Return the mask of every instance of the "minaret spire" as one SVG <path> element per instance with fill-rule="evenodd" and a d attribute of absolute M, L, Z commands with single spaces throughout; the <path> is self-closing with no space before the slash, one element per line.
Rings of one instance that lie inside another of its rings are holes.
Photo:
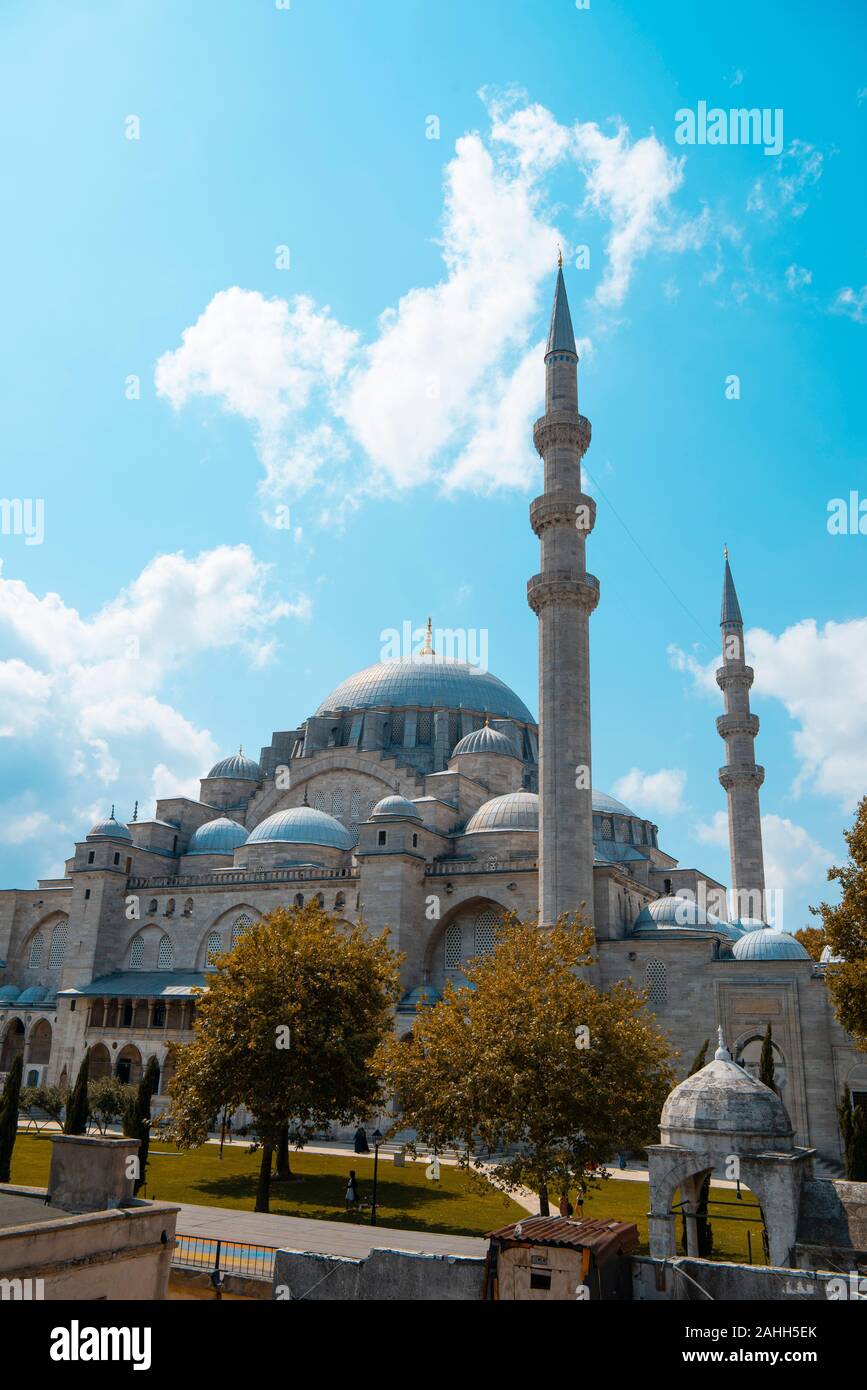
<path fill-rule="evenodd" d="M 593 865 L 589 667 L 589 616 L 599 601 L 599 581 L 585 570 L 585 545 L 595 521 L 595 502 L 582 491 L 581 460 L 590 443 L 590 422 L 579 413 L 577 383 L 578 358 L 562 267 L 559 263 L 545 359 L 546 381 L 546 412 L 534 425 L 534 443 L 544 463 L 544 492 L 530 505 L 531 524 L 540 541 L 541 569 L 528 583 L 528 601 L 539 620 L 539 776 L 540 808 L 539 853 L 539 922 L 550 925 L 562 914 L 582 910 L 593 919 Z"/>
<path fill-rule="evenodd" d="M 717 719 L 717 728 L 726 745 L 726 765 L 719 771 L 719 779 L 727 794 L 732 887 L 735 895 L 734 916 L 766 919 L 764 895 L 765 885 L 759 792 L 764 779 L 764 768 L 756 764 L 754 742 L 759 730 L 759 719 L 750 709 L 749 693 L 754 679 L 753 669 L 745 664 L 743 620 L 726 547 L 721 619 L 723 665 L 717 670 L 716 678 L 724 696 L 725 714 Z"/>

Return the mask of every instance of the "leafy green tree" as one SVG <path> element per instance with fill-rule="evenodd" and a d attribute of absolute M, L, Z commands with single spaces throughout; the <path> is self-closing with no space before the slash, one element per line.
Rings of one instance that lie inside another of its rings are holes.
<path fill-rule="evenodd" d="M 156 1057 L 152 1056 L 148 1061 L 137 1088 L 130 1087 L 123 1112 L 123 1132 L 125 1136 L 139 1139 L 139 1165 L 138 1176 L 135 1180 L 134 1194 L 137 1194 L 145 1181 L 151 1126 L 151 1110 L 153 1096 L 156 1092 L 159 1080 L 159 1067 Z"/>
<path fill-rule="evenodd" d="M 418 1139 L 437 1151 L 456 1150 L 461 1165 L 477 1175 L 496 1154 L 490 1173 L 507 1190 L 526 1184 L 539 1193 L 541 1214 L 549 1214 L 549 1192 L 585 1191 L 592 1173 L 618 1150 L 641 1149 L 657 1135 L 661 1107 L 673 1083 L 668 1042 L 646 1011 L 645 997 L 621 981 L 605 992 L 593 987 L 588 977 L 593 935 L 579 920 L 561 919 L 554 927 L 542 929 L 511 914 L 498 926 L 495 950 L 466 967 L 467 987 L 446 986 L 444 998 L 433 1007 L 419 1009 L 409 1040 L 387 1039 L 381 1051 L 381 1065 L 390 1091 L 399 1096 L 403 1114 L 393 1128 L 415 1128 Z"/>
<path fill-rule="evenodd" d="M 40 1088 L 36 1086 L 22 1086 L 19 1098 L 19 1111 L 27 1116 L 28 1121 L 34 1124 L 39 1130 L 39 1122 L 34 1112 L 42 1108 L 40 1102 Z"/>
<path fill-rule="evenodd" d="M 86 1133 L 89 1116 L 88 1087 L 89 1061 L 89 1048 L 85 1053 L 80 1066 L 76 1081 L 67 1105 L 64 1127 L 64 1133 L 71 1135 L 82 1135 Z"/>
<path fill-rule="evenodd" d="M 851 1128 L 846 1149 L 846 1173 L 848 1180 L 856 1182 L 867 1182 L 867 1109 L 859 1104 L 853 1108 Z"/>
<path fill-rule="evenodd" d="M 768 1023 L 764 1038 L 760 1057 L 759 1080 L 771 1089 L 776 1091 L 775 1080 L 775 1063 L 771 1024 Z"/>
<path fill-rule="evenodd" d="M 0 1182 L 6 1183 L 10 1181 L 12 1156 L 17 1134 L 21 1086 L 23 1071 L 23 1053 L 20 1053 L 13 1062 L 7 1076 L 0 1105 Z"/>
<path fill-rule="evenodd" d="M 211 1118 L 227 1106 L 230 1113 L 242 1105 L 252 1113 L 262 1148 L 256 1211 L 268 1211 L 272 1157 L 290 1116 L 296 1148 L 331 1121 L 346 1124 L 384 1104 L 381 1081 L 372 1063 L 378 1046 L 392 1028 L 393 1009 L 399 997 L 398 956 L 389 946 L 386 935 L 371 938 L 363 924 L 350 928 L 310 902 L 304 908 L 275 910 L 241 937 L 232 951 L 219 957 L 207 991 L 198 998 L 194 1042 L 172 1052 L 177 1066 L 170 1086 L 172 1132 L 181 1148 L 196 1147 L 207 1140 Z"/>
<path fill-rule="evenodd" d="M 117 1077 L 106 1076 L 90 1082 L 88 1086 L 88 1098 L 90 1118 L 104 1135 L 108 1131 L 108 1126 L 121 1120 L 135 1094 L 134 1088 L 124 1084 Z"/>
<path fill-rule="evenodd" d="M 833 954 L 841 963 L 826 966 L 826 979 L 840 1024 L 854 1036 L 860 1048 L 867 1051 L 867 795 L 860 801 L 852 829 L 843 833 L 850 854 L 846 865 L 829 868 L 828 879 L 838 883 L 841 889 L 841 900 L 835 907 L 824 903 L 814 910 L 822 919 L 827 940 Z"/>
<path fill-rule="evenodd" d="M 56 1123 L 61 1125 L 65 1107 L 68 1101 L 68 1088 L 57 1085 L 43 1085 L 38 1088 L 39 1100 L 37 1105 Z"/>

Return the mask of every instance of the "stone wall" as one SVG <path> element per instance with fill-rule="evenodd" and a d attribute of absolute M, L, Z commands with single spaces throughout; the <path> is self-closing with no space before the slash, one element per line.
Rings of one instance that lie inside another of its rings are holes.
<path fill-rule="evenodd" d="M 417 1301 L 479 1301 L 483 1293 L 484 1259 L 463 1256 L 426 1254 L 374 1248 L 365 1259 L 351 1259 L 306 1252 L 279 1250 L 275 1258 L 273 1297 L 278 1301 L 305 1299 L 311 1301 Z"/>

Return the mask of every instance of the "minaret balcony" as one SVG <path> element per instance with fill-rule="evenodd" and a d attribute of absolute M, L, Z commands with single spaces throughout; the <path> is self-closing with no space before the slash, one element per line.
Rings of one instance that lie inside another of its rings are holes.
<path fill-rule="evenodd" d="M 591 439 L 591 425 L 589 420 L 575 411 L 551 411 L 538 419 L 534 426 L 534 445 L 542 458 L 554 447 L 574 449 L 579 456 L 583 456 L 589 447 Z"/>
<path fill-rule="evenodd" d="M 589 614 L 595 609 L 599 601 L 600 589 L 598 578 L 587 573 L 579 574 L 571 570 L 553 570 L 533 576 L 528 582 L 528 604 L 537 615 L 552 604 L 574 605 Z"/>
<path fill-rule="evenodd" d="M 737 787 L 751 787 L 758 790 L 764 782 L 765 770 L 762 766 L 754 764 L 740 764 L 742 765 L 727 766 L 719 769 L 719 780 L 723 788 L 727 791 L 733 790 Z"/>
<path fill-rule="evenodd" d="M 728 713 L 716 718 L 716 724 L 717 730 L 720 736 L 725 739 L 732 736 L 743 735 L 755 738 L 758 733 L 760 725 L 759 717 L 752 713 Z"/>
<path fill-rule="evenodd" d="M 754 678 L 754 671 L 752 667 L 738 662 L 726 664 L 716 669 L 716 681 L 721 690 L 732 689 L 739 689 L 749 691 L 753 684 Z"/>
<path fill-rule="evenodd" d="M 563 526 L 577 529 L 586 535 L 593 530 L 596 519 L 596 502 L 584 493 L 564 491 L 544 494 L 534 499 L 530 506 L 530 517 L 531 527 L 537 536 L 541 536 L 542 532 L 554 526 Z"/>

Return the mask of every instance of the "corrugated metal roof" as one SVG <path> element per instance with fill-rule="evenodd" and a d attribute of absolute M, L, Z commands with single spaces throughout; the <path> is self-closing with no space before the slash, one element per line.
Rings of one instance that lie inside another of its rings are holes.
<path fill-rule="evenodd" d="M 632 1253 L 639 1244 L 638 1227 L 633 1223 L 624 1223 L 614 1220 L 589 1219 L 570 1220 L 558 1216 L 554 1217 L 531 1217 L 489 1233 L 487 1238 L 507 1244 L 530 1244 L 589 1249 L 598 1257 L 604 1255 L 610 1247 L 617 1246 L 625 1253 Z"/>

